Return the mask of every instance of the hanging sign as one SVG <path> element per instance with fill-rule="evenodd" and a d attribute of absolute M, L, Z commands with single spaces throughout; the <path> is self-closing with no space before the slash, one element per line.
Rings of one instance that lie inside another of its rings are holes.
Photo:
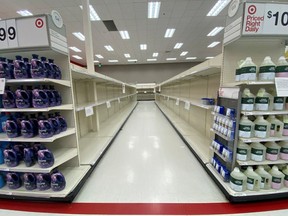
<path fill-rule="evenodd" d="M 90 107 L 85 107 L 85 115 L 86 117 L 90 116 L 94 114 L 94 111 L 92 106 L 88 106 Z"/>
<path fill-rule="evenodd" d="M 281 97 L 285 97 L 288 96 L 288 78 L 282 78 L 276 77 L 275 80 L 275 84 L 276 88 L 277 96 Z"/>
<path fill-rule="evenodd" d="M 111 105 L 110 101 L 108 101 L 107 100 L 106 105 L 108 109 L 112 106 Z"/>
<path fill-rule="evenodd" d="M 183 107 L 187 110 L 190 110 L 190 102 L 189 101 L 185 101 L 185 106 Z"/>
<path fill-rule="evenodd" d="M 4 94 L 5 86 L 5 78 L 1 78 L 0 81 L 0 94 Z"/>
<path fill-rule="evenodd" d="M 242 34 L 245 35 L 287 35 L 288 21 L 288 4 L 258 3 L 246 3 L 245 6 Z"/>

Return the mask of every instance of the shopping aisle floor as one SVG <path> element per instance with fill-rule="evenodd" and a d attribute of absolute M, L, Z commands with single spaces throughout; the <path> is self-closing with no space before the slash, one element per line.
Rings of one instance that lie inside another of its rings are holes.
<path fill-rule="evenodd" d="M 244 214 L 254 216 L 288 216 L 287 200 L 258 203 L 236 204 L 230 204 L 177 134 L 157 107 L 154 102 L 140 102 L 110 148 L 104 156 L 75 199 L 72 204 L 54 203 L 36 203 L 16 201 L 0 201 L 0 208 L 5 209 L 16 205 L 25 211 L 18 211 L 0 210 L 0 216 L 14 216 L 18 215 L 29 216 L 50 216 L 56 215 L 60 216 L 75 215 L 94 215 L 98 214 L 115 215 L 135 215 L 139 214 L 168 215 L 206 215 L 210 214 L 217 215 L 223 214 L 239 216 Z M 253 211 L 262 211 L 257 213 Z M 279 209 L 279 211 L 271 211 Z"/>

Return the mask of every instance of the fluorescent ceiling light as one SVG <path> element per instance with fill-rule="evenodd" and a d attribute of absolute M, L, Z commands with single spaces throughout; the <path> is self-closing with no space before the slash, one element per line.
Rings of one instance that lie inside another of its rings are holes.
<path fill-rule="evenodd" d="M 183 51 L 180 55 L 180 56 L 184 56 L 188 54 L 188 51 Z"/>
<path fill-rule="evenodd" d="M 213 59 L 215 57 L 206 57 L 206 59 Z"/>
<path fill-rule="evenodd" d="M 128 62 L 137 62 L 139 60 L 135 59 L 128 59 Z"/>
<path fill-rule="evenodd" d="M 153 58 L 151 59 L 147 59 L 147 61 L 157 61 L 157 59 Z"/>
<path fill-rule="evenodd" d="M 180 49 L 182 47 L 183 43 L 176 43 L 176 46 L 175 44 L 174 49 Z"/>
<path fill-rule="evenodd" d="M 192 60 L 197 59 L 197 57 L 186 57 L 186 60 Z"/>
<path fill-rule="evenodd" d="M 68 47 L 75 52 L 83 52 L 81 50 L 76 47 Z"/>
<path fill-rule="evenodd" d="M 90 20 L 93 21 L 97 21 L 101 20 L 97 13 L 96 12 L 92 5 L 89 5 L 90 13 Z M 83 9 L 83 6 L 81 5 L 80 4 L 80 8 Z"/>
<path fill-rule="evenodd" d="M 173 28 L 170 29 L 168 28 L 165 33 L 164 37 L 167 38 L 171 38 L 173 35 L 175 31 L 175 29 Z"/>
<path fill-rule="evenodd" d="M 147 44 L 140 44 L 140 49 L 143 50 L 147 50 Z"/>
<path fill-rule="evenodd" d="M 206 16 L 216 16 L 229 4 L 231 0 L 218 0 L 216 4 L 213 7 L 208 13 Z"/>
<path fill-rule="evenodd" d="M 80 40 L 83 41 L 85 41 L 85 36 L 80 32 L 73 32 L 72 34 Z"/>
<path fill-rule="evenodd" d="M 114 51 L 114 49 L 109 45 L 105 45 L 104 47 L 109 51 Z"/>
<path fill-rule="evenodd" d="M 148 18 L 158 18 L 159 16 L 160 9 L 161 3 L 162 2 L 148 2 Z"/>
<path fill-rule="evenodd" d="M 207 36 L 214 36 L 218 34 L 218 33 L 224 29 L 224 27 L 215 27 L 210 33 L 209 32 Z"/>
<path fill-rule="evenodd" d="M 167 62 L 168 61 L 176 60 L 176 58 L 166 58 Z"/>
<path fill-rule="evenodd" d="M 30 11 L 26 10 L 21 10 L 17 11 L 18 14 L 22 16 L 32 16 L 33 15 Z"/>
<path fill-rule="evenodd" d="M 214 42 L 212 42 L 209 46 L 208 44 L 208 48 L 212 48 L 219 44 L 221 42 L 216 41 Z"/>
<path fill-rule="evenodd" d="M 77 55 L 73 55 L 71 56 L 77 59 L 81 59 L 83 58 Z"/>
<path fill-rule="evenodd" d="M 118 60 L 109 60 L 107 61 L 113 63 L 114 62 L 118 62 Z"/>
<path fill-rule="evenodd" d="M 99 63 L 99 61 L 98 60 L 94 60 L 94 63 Z"/>
<path fill-rule="evenodd" d="M 158 57 L 159 53 L 153 53 L 153 57 Z"/>
<path fill-rule="evenodd" d="M 103 55 L 97 54 L 95 56 L 100 59 L 103 59 L 105 57 L 101 56 Z"/>
<path fill-rule="evenodd" d="M 130 39 L 130 37 L 128 31 L 119 31 L 120 35 L 121 35 L 122 39 Z"/>
<path fill-rule="evenodd" d="M 130 54 L 126 53 L 128 54 L 124 54 L 124 55 L 126 58 L 130 58 L 131 57 Z"/>

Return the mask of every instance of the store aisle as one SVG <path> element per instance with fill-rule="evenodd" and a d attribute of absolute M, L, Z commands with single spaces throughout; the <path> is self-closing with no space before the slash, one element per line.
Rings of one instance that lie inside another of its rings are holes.
<path fill-rule="evenodd" d="M 135 202 L 139 203 L 156 202 L 171 202 L 175 203 L 204 202 L 222 202 L 226 200 L 222 193 L 211 179 L 180 138 L 157 107 L 154 102 L 139 102 L 137 107 L 114 142 L 109 150 L 86 183 L 76 198 L 75 202 Z"/>

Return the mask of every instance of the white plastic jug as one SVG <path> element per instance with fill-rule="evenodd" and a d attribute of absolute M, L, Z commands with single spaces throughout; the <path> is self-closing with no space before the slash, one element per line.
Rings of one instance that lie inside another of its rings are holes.
<path fill-rule="evenodd" d="M 275 136 L 282 136 L 283 132 L 284 123 L 275 117 L 275 115 L 269 115 L 269 116 L 266 120 L 271 124 L 270 129 L 270 136 L 274 137 Z"/>
<path fill-rule="evenodd" d="M 284 179 L 284 175 L 283 173 L 279 171 L 277 166 L 273 166 L 271 170 L 268 172 L 272 175 L 272 179 L 271 188 L 272 188 L 277 190 L 282 188 L 283 186 Z"/>
<path fill-rule="evenodd" d="M 278 59 L 278 62 L 276 68 L 275 77 L 288 77 L 288 63 L 285 58 L 286 57 L 282 56 Z"/>
<path fill-rule="evenodd" d="M 260 138 L 266 138 L 270 136 L 270 131 L 271 123 L 266 120 L 265 120 L 263 116 L 257 116 L 256 120 L 254 122 L 255 125 L 254 130 L 254 136 Z"/>
<path fill-rule="evenodd" d="M 272 110 L 273 108 L 273 96 L 267 92 L 266 91 L 264 88 L 260 88 L 258 91 L 258 92 L 255 99 L 255 110 L 261 111 L 265 111 Z"/>
<path fill-rule="evenodd" d="M 251 149 L 251 160 L 257 161 L 260 162 L 264 160 L 265 158 L 266 151 L 266 147 L 260 143 L 258 142 L 254 142 L 250 145 Z"/>
<path fill-rule="evenodd" d="M 243 91 L 241 99 L 241 110 L 246 111 L 252 111 L 254 110 L 255 96 L 256 95 L 252 94 L 248 88 L 245 88 Z"/>
<path fill-rule="evenodd" d="M 270 88 L 269 90 L 268 88 L 268 92 L 273 96 L 273 110 L 283 110 L 285 105 L 285 99 L 286 98 L 277 96 L 277 93 L 275 88 Z"/>
<path fill-rule="evenodd" d="M 245 143 L 240 140 L 238 141 L 237 150 L 237 156 L 236 154 L 237 160 L 244 161 L 250 160 L 251 148 L 248 144 Z"/>
<path fill-rule="evenodd" d="M 261 177 L 255 172 L 254 172 L 252 167 L 250 165 L 244 173 L 247 177 L 247 189 L 250 190 L 255 191 L 259 191 L 260 189 Z"/>
<path fill-rule="evenodd" d="M 245 191 L 246 189 L 247 176 L 240 171 L 238 167 L 235 167 L 233 171 L 231 172 L 230 177 L 230 186 L 233 190 L 238 192 Z"/>
<path fill-rule="evenodd" d="M 282 132 L 283 136 L 288 136 L 288 115 L 283 115 L 282 120 L 284 124 L 283 129 L 283 134 Z"/>
<path fill-rule="evenodd" d="M 247 81 L 252 80 L 252 81 L 256 80 L 256 73 L 257 67 L 255 63 L 253 62 L 251 57 L 247 57 L 244 62 L 240 65 L 241 70 L 240 75 L 240 81 Z"/>
<path fill-rule="evenodd" d="M 276 65 L 272 61 L 270 56 L 266 56 L 263 61 L 259 68 L 259 74 L 258 76 L 259 80 L 274 80 L 275 76 Z"/>
<path fill-rule="evenodd" d="M 258 166 L 256 170 L 255 171 L 261 178 L 260 189 L 270 189 L 271 187 L 272 176 L 266 171 L 265 170 L 263 166 Z"/>
<path fill-rule="evenodd" d="M 280 159 L 287 160 L 288 160 L 288 141 L 281 141 L 279 144 L 280 148 L 281 146 L 280 151 Z"/>
<path fill-rule="evenodd" d="M 241 70 L 241 66 L 240 68 L 241 64 L 245 61 L 244 60 L 240 60 L 239 62 L 238 60 L 238 64 L 237 62 L 238 66 L 235 72 L 235 80 L 236 82 L 240 81 Z"/>
<path fill-rule="evenodd" d="M 273 161 L 278 160 L 279 156 L 280 148 L 281 147 L 274 142 L 268 142 L 265 144 L 266 150 L 266 159 L 269 160 Z"/>
<path fill-rule="evenodd" d="M 239 137 L 248 138 L 250 138 L 254 136 L 254 124 L 253 122 L 249 120 L 247 116 L 242 116 L 239 123 Z"/>
<path fill-rule="evenodd" d="M 284 186 L 287 187 L 288 187 L 288 166 L 286 166 L 286 168 L 282 170 L 282 171 L 284 175 Z"/>

